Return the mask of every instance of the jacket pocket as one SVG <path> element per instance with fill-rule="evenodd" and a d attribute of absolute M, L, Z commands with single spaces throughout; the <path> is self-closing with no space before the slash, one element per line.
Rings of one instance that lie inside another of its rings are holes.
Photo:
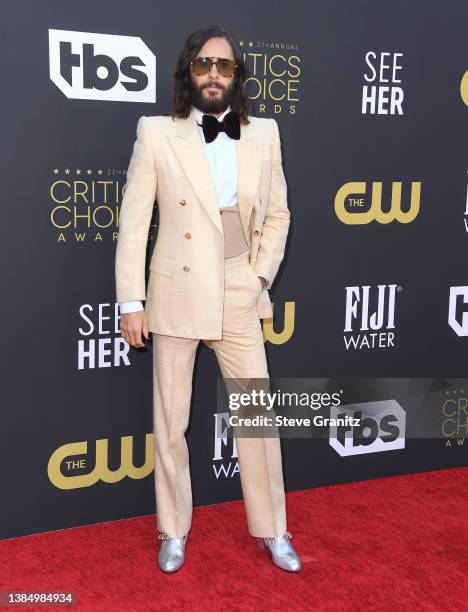
<path fill-rule="evenodd" d="M 149 267 L 150 271 L 169 277 L 173 275 L 174 267 L 174 261 L 167 259 L 155 254 L 153 254 Z"/>
<path fill-rule="evenodd" d="M 257 291 L 259 294 L 262 290 L 262 284 L 260 279 L 257 275 L 255 271 L 249 263 L 248 265 L 249 273 L 252 278 L 253 276 L 252 280 Z"/>

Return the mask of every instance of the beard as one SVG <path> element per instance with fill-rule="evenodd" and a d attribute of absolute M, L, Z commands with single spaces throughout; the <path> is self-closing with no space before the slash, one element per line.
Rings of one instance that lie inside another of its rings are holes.
<path fill-rule="evenodd" d="M 191 96 L 192 104 L 206 114 L 216 114 L 224 112 L 231 103 L 232 102 L 233 84 L 230 87 L 226 88 L 219 83 L 214 81 L 209 81 L 198 88 L 191 78 L 189 87 Z M 222 93 L 221 95 L 214 93 L 208 92 L 208 97 L 204 94 L 203 89 L 213 85 L 220 89 Z"/>

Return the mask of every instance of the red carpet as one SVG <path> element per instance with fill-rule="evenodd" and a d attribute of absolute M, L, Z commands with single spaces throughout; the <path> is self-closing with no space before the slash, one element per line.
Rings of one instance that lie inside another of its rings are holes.
<path fill-rule="evenodd" d="M 163 574 L 156 565 L 157 538 L 154 515 L 14 539 L 0 542 L 0 590 L 46 591 L 59 590 L 76 592 L 76 609 L 109 611 L 184 610 L 189 609 L 212 610 L 280 610 L 284 609 L 341 611 L 416 610 L 467 610 L 468 562 L 468 468 L 459 468 L 293 492 L 287 495 L 289 528 L 293 535 L 293 542 L 304 563 L 302 572 L 291 574 L 275 567 L 247 533 L 243 502 L 235 502 L 195 509 L 185 565 L 176 574 Z M 56 610 L 65 608 L 38 606 L 24 609 Z"/>

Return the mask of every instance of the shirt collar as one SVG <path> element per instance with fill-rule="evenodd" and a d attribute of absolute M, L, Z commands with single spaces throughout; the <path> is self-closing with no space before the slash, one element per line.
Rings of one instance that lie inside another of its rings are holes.
<path fill-rule="evenodd" d="M 195 112 L 195 116 L 197 123 L 201 123 L 202 122 L 202 118 L 204 113 L 199 109 L 197 107 L 193 106 Z M 218 121 L 221 121 L 228 112 L 230 112 L 231 108 L 229 105 L 226 110 L 218 117 Z"/>

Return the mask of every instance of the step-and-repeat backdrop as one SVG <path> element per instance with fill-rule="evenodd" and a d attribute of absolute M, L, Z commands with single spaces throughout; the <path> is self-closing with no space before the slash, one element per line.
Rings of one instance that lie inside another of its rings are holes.
<path fill-rule="evenodd" d="M 65 3 L 21 1 L 4 4 L 1 31 L 2 94 L 3 332 L 1 435 L 1 538 L 154 513 L 151 352 L 131 349 L 120 336 L 114 281 L 114 261 L 121 201 L 139 116 L 165 114 L 171 110 L 173 69 L 187 35 L 214 22 L 229 30 L 241 48 L 249 70 L 248 90 L 256 117 L 274 117 L 279 124 L 292 220 L 285 259 L 271 293 L 275 317 L 262 322 L 271 377 L 281 379 L 323 378 L 339 389 L 360 378 L 359 402 L 385 401 L 366 419 L 362 437 L 350 438 L 334 428 L 327 437 L 286 437 L 282 440 L 286 489 L 289 490 L 467 464 L 468 374 L 468 203 L 467 191 L 468 7 L 464 2 L 334 0 L 216 3 L 206 1 L 169 3 L 148 0 Z M 213 350 L 202 341 L 196 363 L 191 417 L 188 434 L 195 506 L 242 498 L 233 438 L 216 435 L 221 415 L 215 406 L 219 371 Z M 407 435 L 414 417 L 420 424 L 425 403 L 403 401 L 415 380 L 420 382 L 414 395 L 438 397 L 440 418 L 427 435 Z M 402 394 L 391 399 L 391 384 L 379 394 L 371 379 L 391 377 Z M 149 251 L 158 232 L 156 215 L 149 235 Z"/>

